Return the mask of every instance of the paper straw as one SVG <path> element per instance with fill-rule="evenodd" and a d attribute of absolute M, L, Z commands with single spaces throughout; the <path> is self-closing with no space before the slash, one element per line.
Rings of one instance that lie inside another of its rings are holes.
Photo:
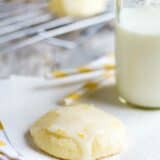
<path fill-rule="evenodd" d="M 79 75 L 87 73 L 91 73 L 93 72 L 102 70 L 105 71 L 115 70 L 115 65 L 114 54 L 110 53 L 110 54 L 104 57 L 103 60 L 105 61 L 101 61 L 99 64 L 97 60 L 97 63 L 91 63 L 88 65 L 84 65 L 76 68 L 63 70 L 58 70 L 54 71 L 50 74 L 48 74 L 49 77 L 56 78 L 62 78 L 71 76 L 75 75 Z"/>
<path fill-rule="evenodd" d="M 77 74 L 87 73 L 92 72 L 99 70 L 105 70 L 109 71 L 110 70 L 114 70 L 115 68 L 115 64 L 104 64 L 106 65 L 98 66 L 93 66 L 95 67 L 91 66 L 93 67 L 89 66 L 84 66 L 72 69 L 64 70 L 61 71 L 59 70 L 52 72 L 52 76 L 55 78 L 62 78 L 70 76 Z"/>
<path fill-rule="evenodd" d="M 101 88 L 106 85 L 106 81 L 109 79 L 113 79 L 114 73 L 114 71 L 109 71 L 111 72 L 106 73 L 98 79 L 97 80 L 85 82 L 82 86 L 82 87 L 79 88 L 75 91 L 66 95 L 63 99 L 58 102 L 62 105 L 66 105 L 65 106 L 71 105 L 75 103 L 75 101 L 79 100 L 85 93 Z"/>
<path fill-rule="evenodd" d="M 75 75 L 80 75 L 85 73 L 89 73 L 101 70 L 107 70 L 105 71 L 115 70 L 115 65 L 114 54 L 110 54 L 106 56 L 105 56 L 101 62 L 97 63 L 91 63 L 88 65 L 81 66 L 73 69 L 59 70 L 53 71 L 50 75 L 49 73 L 49 77 L 56 78 L 62 78 Z"/>

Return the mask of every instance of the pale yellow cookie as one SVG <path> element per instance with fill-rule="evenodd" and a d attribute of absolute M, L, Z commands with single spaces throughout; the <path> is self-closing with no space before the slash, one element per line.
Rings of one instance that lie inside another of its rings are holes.
<path fill-rule="evenodd" d="M 49 10 L 54 13 L 60 16 L 64 16 L 68 15 L 68 16 L 85 17 L 90 16 L 103 12 L 106 8 L 106 4 L 107 0 L 50 0 L 49 3 Z"/>
<path fill-rule="evenodd" d="M 30 131 L 34 141 L 37 146 L 44 151 L 49 154 L 59 158 L 71 160 L 91 160 L 104 157 L 110 156 L 119 153 L 123 148 L 125 141 L 125 130 L 123 125 L 118 119 L 111 115 L 101 110 L 90 105 L 76 105 L 78 106 L 66 107 L 58 108 L 49 112 L 37 121 L 32 127 Z"/>

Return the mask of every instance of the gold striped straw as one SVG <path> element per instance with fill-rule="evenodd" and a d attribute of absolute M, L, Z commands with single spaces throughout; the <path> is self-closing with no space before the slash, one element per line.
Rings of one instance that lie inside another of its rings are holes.
<path fill-rule="evenodd" d="M 110 71 L 110 72 L 105 73 L 103 76 L 96 80 L 92 81 L 85 82 L 82 86 L 82 87 L 79 88 L 75 91 L 66 95 L 63 99 L 58 102 L 62 105 L 68 106 L 69 105 L 75 104 L 74 103 L 82 97 L 85 93 L 90 92 L 97 89 L 104 87 L 106 85 L 106 81 L 108 78 L 108 80 L 112 78 L 113 78 L 114 74 L 114 71 Z"/>
<path fill-rule="evenodd" d="M 6 144 L 4 141 L 5 140 L 0 139 L 0 147 L 7 145 Z M 0 131 L 3 132 L 4 128 L 4 127 L 1 121 L 0 122 Z M 1 137 L 0 136 L 0 138 L 1 138 Z"/>
<path fill-rule="evenodd" d="M 60 70 L 53 71 L 51 74 L 52 77 L 57 78 L 62 78 L 70 76 L 77 74 L 80 74 L 94 72 L 100 70 L 104 70 L 108 71 L 116 69 L 115 68 L 115 63 L 113 62 L 108 63 L 110 62 L 100 65 L 86 65 L 75 68 L 74 69 Z M 108 58 L 114 58 L 111 54 Z"/>
<path fill-rule="evenodd" d="M 90 67 L 84 66 L 73 69 L 63 70 L 64 71 L 58 70 L 54 71 L 51 73 L 54 78 L 62 78 L 74 75 L 76 74 L 87 73 L 93 72 L 99 70 L 105 70 L 110 71 L 108 70 L 113 70 L 115 69 L 115 65 L 113 64 L 107 64 L 105 65 L 104 65 L 100 67 Z"/>
<path fill-rule="evenodd" d="M 1 121 L 0 122 L 0 130 L 3 130 L 4 128 L 4 127 Z"/>

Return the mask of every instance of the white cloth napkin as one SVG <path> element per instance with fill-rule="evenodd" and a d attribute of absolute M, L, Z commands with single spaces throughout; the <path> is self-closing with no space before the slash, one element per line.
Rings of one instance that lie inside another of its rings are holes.
<path fill-rule="evenodd" d="M 0 160 L 11 160 L 13 159 L 22 160 L 22 156 L 20 154 L 14 147 L 11 143 L 5 131 L 2 123 L 0 121 L 0 127 L 1 125 L 0 130 Z"/>

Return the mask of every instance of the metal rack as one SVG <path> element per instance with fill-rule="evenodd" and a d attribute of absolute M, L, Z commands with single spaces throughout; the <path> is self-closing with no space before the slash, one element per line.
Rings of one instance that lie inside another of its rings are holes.
<path fill-rule="evenodd" d="M 46 1 L 35 2 L 29 3 L 25 1 L 7 2 L 7 3 L 2 0 L 0 2 L 0 47 L 1 53 L 9 52 L 10 51 L 14 51 L 41 41 L 45 40 L 49 41 L 50 44 L 64 47 L 69 48 L 75 44 L 65 40 L 58 39 L 57 36 L 58 36 L 78 30 L 84 29 L 98 24 L 102 24 L 113 19 L 114 15 L 111 13 L 106 12 L 96 16 L 84 19 L 75 19 L 71 17 L 64 17 L 58 18 L 47 11 L 47 5 Z"/>
<path fill-rule="evenodd" d="M 115 17 L 107 8 L 107 11 L 101 14 L 88 18 L 76 19 L 72 17 L 58 17 L 48 12 L 47 5 L 47 0 L 0 0 L 0 78 L 7 77 L 13 74 L 19 75 L 40 76 L 44 76 L 46 72 L 59 68 L 74 67 L 80 65 L 85 64 L 92 60 L 99 57 L 112 50 L 112 45 L 110 42 L 114 39 L 113 31 L 108 22 L 109 22 Z"/>

